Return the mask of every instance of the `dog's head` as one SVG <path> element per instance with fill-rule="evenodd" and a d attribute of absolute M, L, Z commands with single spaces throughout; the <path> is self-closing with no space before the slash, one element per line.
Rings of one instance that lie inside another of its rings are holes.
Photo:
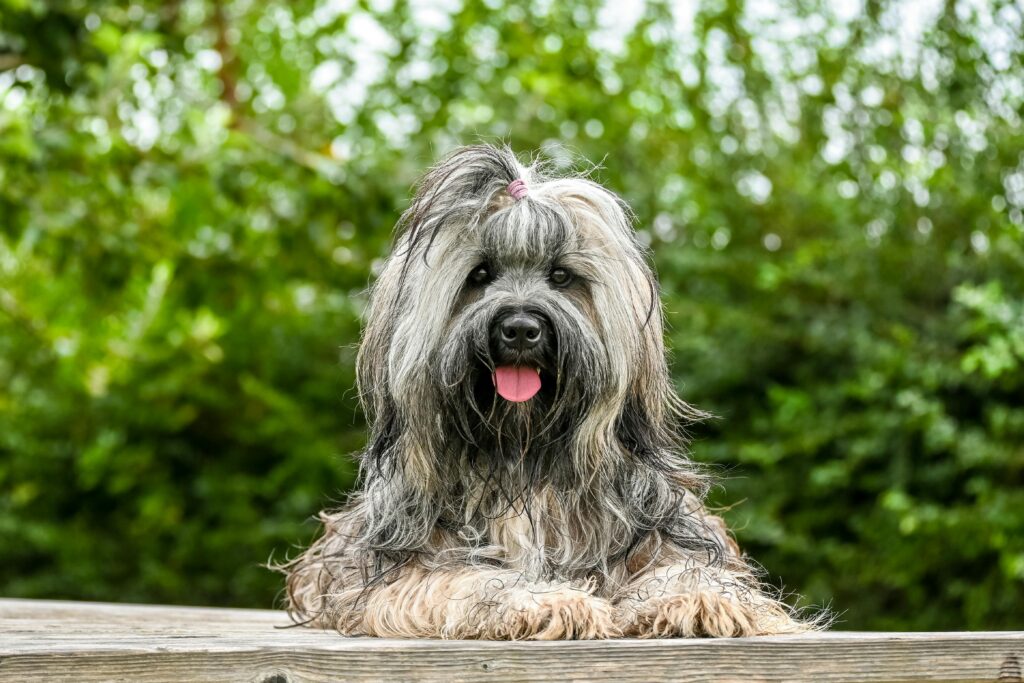
<path fill-rule="evenodd" d="M 425 175 L 413 203 L 400 222 L 395 248 L 372 292 L 369 319 L 359 359 L 360 388 L 372 426 L 368 457 L 377 462 L 399 462 L 427 484 L 445 461 L 545 459 L 589 479 L 619 458 L 657 459 L 676 446 L 675 417 L 694 413 L 674 396 L 665 364 L 657 282 L 632 228 L 629 210 L 614 194 L 586 178 L 550 178 L 536 166 L 523 166 L 509 150 L 482 145 L 459 149 Z"/>

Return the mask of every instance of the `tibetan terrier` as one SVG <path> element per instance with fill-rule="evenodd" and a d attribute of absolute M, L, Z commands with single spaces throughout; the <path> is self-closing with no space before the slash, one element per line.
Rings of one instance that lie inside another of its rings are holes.
<path fill-rule="evenodd" d="M 549 176 L 539 165 L 523 166 L 508 149 L 481 145 L 459 149 L 424 175 L 410 208 L 399 222 L 394 250 L 373 288 L 357 366 L 360 394 L 371 431 L 361 462 L 362 488 L 340 509 L 321 513 L 324 533 L 309 549 L 286 565 L 288 609 L 297 621 L 335 629 L 351 636 L 503 639 L 585 639 L 618 637 L 736 636 L 798 632 L 812 627 L 765 588 L 724 527 L 701 503 L 708 483 L 686 455 L 683 426 L 702 415 L 675 396 L 666 362 L 657 281 L 631 225 L 631 212 L 616 195 L 586 178 Z"/>

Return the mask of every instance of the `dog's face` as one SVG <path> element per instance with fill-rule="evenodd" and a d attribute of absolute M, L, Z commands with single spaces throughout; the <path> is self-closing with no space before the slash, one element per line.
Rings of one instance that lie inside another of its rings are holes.
<path fill-rule="evenodd" d="M 532 200 L 533 206 L 506 203 L 484 219 L 476 230 L 467 233 L 464 243 L 446 255 L 455 262 L 437 266 L 462 279 L 431 363 L 432 375 L 454 427 L 484 451 L 511 458 L 532 449 L 545 449 L 574 430 L 587 412 L 582 408 L 611 390 L 608 357 L 610 352 L 601 333 L 594 288 L 603 286 L 592 246 L 569 217 Z"/>
<path fill-rule="evenodd" d="M 438 470 L 440 457 L 512 461 L 543 452 L 548 462 L 566 463 L 579 474 L 594 473 L 605 461 L 637 453 L 653 453 L 670 440 L 665 416 L 679 406 L 670 387 L 665 362 L 656 281 L 622 203 L 603 187 L 584 179 L 547 179 L 521 166 L 506 151 L 489 148 L 465 148 L 428 173 L 404 220 L 394 253 L 385 266 L 371 297 L 370 316 L 359 361 L 360 384 L 374 431 L 368 453 L 379 458 L 395 452 L 426 479 Z M 528 183 L 529 195 L 518 200 L 508 193 L 508 184 L 521 176 Z"/>

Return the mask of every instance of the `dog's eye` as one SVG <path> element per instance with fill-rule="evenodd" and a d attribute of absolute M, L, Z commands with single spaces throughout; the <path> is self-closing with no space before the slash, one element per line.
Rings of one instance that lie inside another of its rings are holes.
<path fill-rule="evenodd" d="M 572 280 L 572 273 L 565 268 L 557 267 L 550 272 L 549 277 L 550 282 L 556 286 L 562 287 L 568 285 Z"/>
<path fill-rule="evenodd" d="M 468 281 L 472 284 L 480 286 L 486 284 L 492 280 L 492 275 L 489 266 L 486 264 L 481 264 L 472 270 L 468 277 Z"/>

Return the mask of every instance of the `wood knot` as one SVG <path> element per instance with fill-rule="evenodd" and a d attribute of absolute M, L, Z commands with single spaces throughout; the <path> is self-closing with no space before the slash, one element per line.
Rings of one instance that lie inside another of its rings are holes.
<path fill-rule="evenodd" d="M 1011 653 L 1007 655 L 1002 664 L 999 671 L 998 680 L 1002 683 L 1022 683 L 1024 680 L 1022 677 L 1022 668 L 1020 658 L 1016 655 Z"/>
<path fill-rule="evenodd" d="M 268 676 L 262 679 L 260 683 L 290 683 L 288 676 L 284 674 L 280 673 L 276 673 Z"/>

